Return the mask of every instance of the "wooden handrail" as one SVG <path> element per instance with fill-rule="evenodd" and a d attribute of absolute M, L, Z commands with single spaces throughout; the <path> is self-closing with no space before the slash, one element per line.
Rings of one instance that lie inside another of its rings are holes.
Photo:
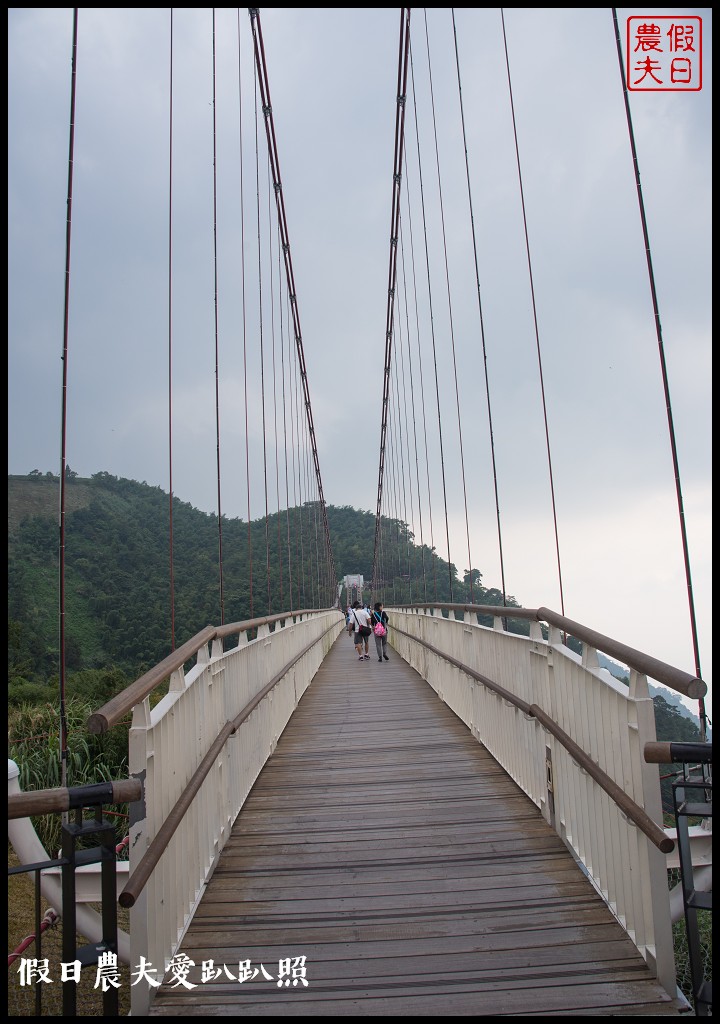
<path fill-rule="evenodd" d="M 660 851 L 666 854 L 674 850 L 674 842 L 655 821 L 612 780 L 539 706 L 532 704 L 531 713 L 549 733 L 555 736 L 577 764 L 600 785 L 627 818 L 634 822 Z"/>
<path fill-rule="evenodd" d="M 575 761 L 593 778 L 618 806 L 622 813 L 637 825 L 657 848 L 664 853 L 670 853 L 674 847 L 674 843 L 640 806 L 636 803 L 601 769 L 589 757 L 556 722 L 535 704 L 531 705 L 519 698 L 503 687 L 425 641 L 395 626 L 391 626 L 396 632 L 419 644 L 493 691 L 527 715 L 535 718 L 550 732 L 554 735 Z"/>
<path fill-rule="evenodd" d="M 8 794 L 8 819 L 19 819 L 49 813 L 63 812 L 74 809 L 91 806 L 132 803 L 142 798 L 142 784 L 140 779 L 128 779 L 68 788 L 60 788 Z"/>
<path fill-rule="evenodd" d="M 260 702 L 287 674 L 296 663 L 329 632 L 337 626 L 335 622 L 308 644 L 294 657 L 246 704 L 232 721 L 227 721 L 206 754 L 130 876 L 119 898 L 120 905 L 126 908 L 132 907 L 145 886 L 165 850 L 226 742 Z"/>
<path fill-rule="evenodd" d="M 202 648 L 216 638 L 222 639 L 264 625 L 312 613 L 319 614 L 333 609 L 310 609 L 282 613 L 229 624 L 219 627 L 209 625 L 114 697 L 90 716 L 87 722 L 87 728 L 93 734 L 103 734 L 120 721 L 138 704 L 175 671 L 180 668 Z"/>
<path fill-rule="evenodd" d="M 622 662 L 632 669 L 650 677 L 671 689 L 692 699 L 700 699 L 707 694 L 707 685 L 705 681 L 587 627 L 545 607 L 526 609 L 504 606 L 437 603 L 410 604 L 404 605 L 400 603 L 399 608 L 438 609 L 469 612 L 501 618 L 521 618 L 543 621 L 555 626 L 579 640 Z"/>
<path fill-rule="evenodd" d="M 712 763 L 712 742 L 690 742 L 658 741 L 646 743 L 644 749 L 644 758 L 646 762 L 666 765 L 677 763 Z"/>
<path fill-rule="evenodd" d="M 707 684 L 701 679 L 592 630 L 549 609 L 542 607 L 538 609 L 538 617 L 626 664 L 631 668 L 690 698 L 698 699 L 707 695 Z"/>

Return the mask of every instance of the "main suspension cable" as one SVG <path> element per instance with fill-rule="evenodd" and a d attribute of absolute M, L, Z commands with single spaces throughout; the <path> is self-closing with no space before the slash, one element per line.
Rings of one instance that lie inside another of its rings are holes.
<path fill-rule="evenodd" d="M 73 9 L 73 29 L 71 71 L 71 93 L 69 139 L 66 233 L 62 367 L 61 464 L 59 498 L 59 675 L 60 701 L 60 753 L 62 786 L 67 787 L 68 751 L 68 728 L 66 708 L 66 646 L 65 623 L 65 499 L 67 468 L 66 450 L 67 436 L 67 392 L 68 384 L 70 268 L 74 154 L 78 29 L 78 9 Z"/>
<path fill-rule="evenodd" d="M 371 588 L 376 577 L 382 504 L 385 449 L 386 441 L 393 331 L 394 303 L 397 267 L 397 246 L 398 242 L 403 155 L 404 151 L 404 132 L 407 78 L 410 37 L 410 10 L 404 7 L 401 11 L 397 85 L 391 222 L 384 366 L 377 504 Z"/>
<path fill-rule="evenodd" d="M 323 490 L 303 345 L 298 306 L 291 256 L 286 216 L 267 72 L 259 9 L 248 9 L 253 32 L 255 60 L 262 100 L 267 142 L 285 263 L 285 267 L 291 306 L 296 345 L 305 405 L 305 410 L 313 457 L 319 498 L 321 502 L 325 541 L 333 571 L 333 578 L 335 573 L 327 511 Z"/>

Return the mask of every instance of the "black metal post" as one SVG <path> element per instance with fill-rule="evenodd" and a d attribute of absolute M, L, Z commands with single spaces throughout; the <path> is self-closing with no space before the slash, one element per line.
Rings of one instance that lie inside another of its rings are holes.
<path fill-rule="evenodd" d="M 687 940 L 695 1016 L 712 1016 L 712 981 L 705 979 L 702 949 L 698 918 L 698 911 L 712 911 L 712 893 L 695 890 L 689 827 L 689 818 L 694 817 L 709 818 L 712 813 L 711 744 L 689 744 L 682 746 L 704 747 L 703 753 L 710 752 L 710 760 L 704 760 L 694 775 L 687 762 L 683 762 L 683 778 L 673 784 L 673 795 Z M 697 752 L 687 750 L 687 757 Z M 678 753 L 673 744 L 673 757 Z"/>

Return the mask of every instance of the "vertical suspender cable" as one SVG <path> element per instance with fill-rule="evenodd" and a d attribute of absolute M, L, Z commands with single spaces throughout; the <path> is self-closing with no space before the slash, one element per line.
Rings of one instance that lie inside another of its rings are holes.
<path fill-rule="evenodd" d="M 416 335 L 418 355 L 418 371 L 420 386 L 420 401 L 422 413 L 423 439 L 425 454 L 425 477 L 427 486 L 431 557 L 433 572 L 434 599 L 437 600 L 437 584 L 436 561 L 434 554 L 434 535 L 430 480 L 427 429 L 427 420 L 424 387 L 424 379 L 420 338 L 420 329 L 414 247 L 409 199 L 406 191 L 406 197 L 408 204 L 408 225 L 410 237 L 410 248 L 415 316 Z M 424 553 L 423 549 L 424 601 L 427 601 L 427 575 L 425 570 Z"/>
<path fill-rule="evenodd" d="M 400 599 L 408 601 L 408 596 L 404 594 L 405 580 L 409 577 L 408 564 L 409 550 L 407 545 L 408 537 L 408 526 L 407 497 L 405 475 L 404 444 L 401 410 L 401 397 L 399 389 L 399 379 L 398 360 L 402 358 L 402 343 L 401 319 L 398 315 L 396 322 L 396 341 L 391 371 L 392 420 L 391 421 L 395 486 L 397 557 L 399 583 L 398 588 Z"/>
<path fill-rule="evenodd" d="M 401 182 L 404 145 L 404 129 L 410 33 L 410 9 L 405 7 L 401 10 L 396 109 L 396 115 L 390 245 L 385 345 L 385 353 L 377 504 L 371 590 L 376 576 L 381 517 L 385 448 L 386 439 L 393 329 L 394 300 L 397 266 L 397 248 L 399 229 Z"/>
<path fill-rule="evenodd" d="M 402 223 L 401 219 L 400 243 L 401 247 L 401 261 L 403 272 L 403 284 L 406 321 L 406 340 L 408 364 L 408 377 L 410 390 L 412 419 L 416 488 L 417 495 L 420 536 L 423 596 L 423 601 L 427 601 L 427 582 L 425 568 L 425 551 L 422 506 L 422 499 L 420 486 L 419 465 L 414 387 L 414 379 L 410 339 L 410 333 L 409 310 L 407 292 L 407 274 L 405 265 Z M 414 599 L 411 590 L 411 601 Z"/>
<path fill-rule="evenodd" d="M 275 470 L 277 521 L 277 539 L 278 547 L 277 551 L 279 583 L 279 609 L 284 610 L 283 565 L 281 531 L 281 516 L 279 466 L 277 392 L 278 386 L 277 375 L 275 316 L 275 301 L 273 281 L 272 250 L 272 223 L 269 215 L 270 283 L 271 308 L 272 367 L 273 387 L 273 422 L 275 457 Z M 280 315 L 282 308 L 282 291 L 280 271 L 280 250 L 278 246 L 278 308 Z M 268 212 L 270 215 L 270 193 L 268 189 Z"/>
<path fill-rule="evenodd" d="M 501 14 L 510 103 L 511 107 L 513 128 L 523 221 L 533 315 L 539 371 L 548 464 L 557 562 L 561 611 L 564 616 L 564 600 L 554 486 L 547 411 L 537 315 L 525 204 L 514 107 L 503 8 Z"/>
<path fill-rule="evenodd" d="M 173 9 L 170 9 L 170 50 L 169 113 L 169 198 L 168 221 L 168 446 L 169 468 L 169 573 L 171 636 L 171 650 L 175 650 L 174 564 L 173 511 L 173 467 L 172 432 L 173 420 L 172 391 L 173 377 L 172 348 L 172 254 L 173 198 Z"/>
<path fill-rule="evenodd" d="M 405 467 L 405 437 L 403 431 L 403 427 L 400 402 L 399 373 L 396 359 L 393 366 L 397 430 L 400 455 L 400 473 L 402 497 L 402 520 L 405 525 L 405 557 L 407 561 L 407 574 L 410 579 L 409 521 L 407 507 L 407 497 Z M 401 363 L 401 369 L 403 369 L 402 358 L 402 333 L 400 329 L 401 321 L 398 317 L 399 352 Z M 407 424 L 407 414 L 405 393 L 403 389 L 403 409 L 405 413 L 405 421 Z M 410 518 L 412 518 L 412 491 L 411 494 L 411 511 Z"/>
<path fill-rule="evenodd" d="M 399 521 L 399 492 L 397 478 L 398 474 L 397 453 L 397 446 L 395 438 L 395 426 L 396 422 L 393 405 L 394 401 L 393 388 L 392 368 L 394 364 L 394 359 L 391 363 L 391 375 L 389 396 L 388 439 L 386 447 L 388 459 L 387 470 L 389 474 L 389 490 L 387 506 L 389 514 L 391 537 L 391 562 L 393 585 L 393 603 L 397 602 L 398 596 L 397 592 L 398 582 L 401 575 Z"/>
<path fill-rule="evenodd" d="M 252 522 L 251 517 L 251 485 L 249 459 L 249 426 L 248 393 L 247 334 L 245 248 L 244 187 L 243 159 L 242 78 L 240 18 L 239 8 L 237 12 L 238 30 L 238 75 L 239 121 L 240 170 L 241 262 L 241 290 L 242 312 L 244 400 L 245 426 L 245 457 L 247 508 L 248 587 L 249 593 L 249 617 L 254 618 L 253 583 Z"/>
<path fill-rule="evenodd" d="M 444 208 L 440 169 L 433 84 L 431 67 L 426 9 L 424 9 L 425 32 L 433 126 L 440 211 L 448 304 L 450 334 L 453 365 L 460 459 L 466 529 L 466 537 L 470 586 L 470 599 L 473 604 L 472 560 L 470 546 L 470 538 L 464 458 L 464 451 L 460 413 L 459 387 L 458 382 L 456 352 L 450 288 Z M 452 575 L 451 577 L 451 594 L 452 592 Z M 448 546 L 448 561 L 450 559 Z"/>
<path fill-rule="evenodd" d="M 494 488 L 503 604 L 506 605 L 506 591 L 500 515 L 498 485 L 490 395 L 486 345 L 482 307 L 476 237 L 470 180 L 467 141 L 461 83 L 454 7 L 452 16 L 458 87 L 467 183 L 476 280 L 485 383 Z"/>
<path fill-rule="evenodd" d="M 285 359 L 283 324 L 282 312 L 283 308 L 282 297 L 279 305 L 280 316 L 281 352 L 283 427 L 284 449 L 284 464 L 286 507 L 286 530 L 288 573 L 288 583 L 290 606 L 291 613 L 294 605 L 291 539 L 288 464 L 288 436 Z M 288 331 L 288 348 L 290 351 L 290 336 Z M 280 253 L 278 249 L 278 262 L 280 259 Z M 289 351 L 288 353 L 288 373 L 289 369 Z"/>
<path fill-rule="evenodd" d="M 293 342 L 291 331 L 291 314 L 288 294 L 288 380 L 289 402 L 290 434 L 291 470 L 293 489 L 293 527 L 292 531 L 294 538 L 294 562 L 297 567 L 296 580 L 296 606 L 304 607 L 301 591 L 302 577 L 302 562 L 299 556 L 301 524 L 299 513 L 299 506 L 296 443 L 296 416 L 295 412 L 296 392 L 296 378 Z"/>
<path fill-rule="evenodd" d="M 217 235 L 217 154 L 216 131 L 216 51 L 215 10 L 213 7 L 212 20 L 213 87 L 212 91 L 213 125 L 213 227 L 214 249 L 214 321 L 215 343 L 215 398 L 218 513 L 219 596 L 220 604 L 220 623 L 224 624 L 223 565 L 222 536 L 220 449 L 219 388 L 218 308 Z"/>
<path fill-rule="evenodd" d="M 271 613 L 268 520 L 267 450 L 266 439 L 265 379 L 264 354 L 263 290 L 261 228 L 261 204 L 259 178 L 258 96 L 257 69 L 255 69 L 255 155 L 257 234 L 258 274 L 259 343 L 262 423 L 263 471 L 265 508 L 264 528 L 266 555 L 266 615 Z"/>
<path fill-rule="evenodd" d="M 417 143 L 421 204 L 423 220 L 424 245 L 430 314 L 430 324 L 434 370 L 438 435 L 443 496 L 445 517 L 449 586 L 449 599 L 453 602 L 452 562 L 450 550 L 446 479 L 445 474 L 444 456 L 437 359 L 437 354 L 432 303 L 428 239 L 427 234 L 427 223 L 422 175 L 416 101 L 416 93 L 414 85 L 414 67 L 411 55 L 411 74 L 413 86 L 413 100 L 415 108 L 416 143 Z"/>
<path fill-rule="evenodd" d="M 624 71 L 622 48 L 617 17 L 617 9 L 613 8 L 612 13 L 627 121 L 646 256 L 665 400 L 680 524 L 695 666 L 695 672 L 698 678 L 702 678 L 700 665 L 699 648 L 687 536 L 677 450 L 661 324 L 644 204 L 627 87 Z M 704 742 L 707 735 L 707 720 L 704 699 L 699 698 L 699 711 L 701 735 Z"/>
<path fill-rule="evenodd" d="M 65 504 L 66 470 L 68 356 L 69 312 L 69 290 L 71 243 L 72 205 L 74 150 L 78 23 L 78 9 L 73 9 L 73 32 L 71 69 L 71 100 L 69 142 L 66 229 L 66 248 L 65 271 L 62 371 L 61 462 L 59 524 L 59 673 L 60 695 L 60 750 L 62 786 L 67 787 L 68 733 L 65 696 L 66 682 L 65 617 Z"/>
<path fill-rule="evenodd" d="M 403 334 L 399 330 L 400 344 L 400 376 L 397 380 L 397 386 L 403 395 L 404 443 L 407 460 L 407 474 L 410 508 L 408 534 L 408 567 L 409 589 L 408 601 L 412 602 L 413 598 L 412 591 L 414 578 L 412 553 L 410 545 L 410 535 L 415 538 L 415 507 L 411 456 L 410 449 L 410 431 L 408 417 L 408 386 L 406 374 L 405 352 L 403 346 Z M 409 326 L 407 303 L 407 292 L 405 274 L 404 256 L 402 250 L 402 219 L 401 221 L 400 241 L 401 251 L 401 266 L 403 282 L 402 298 L 404 303 L 405 323 L 405 330 L 404 334 L 406 345 Z"/>
<path fill-rule="evenodd" d="M 300 428 L 300 421 L 298 385 L 298 377 L 299 369 L 297 363 L 297 351 L 293 363 L 294 375 L 295 419 L 293 428 L 297 455 L 296 471 L 297 475 L 297 493 L 296 504 L 299 527 L 298 534 L 299 556 L 297 562 L 300 571 L 299 588 L 299 594 L 302 607 L 307 607 L 304 543 L 303 530 L 303 502 L 302 479 L 302 454 Z"/>

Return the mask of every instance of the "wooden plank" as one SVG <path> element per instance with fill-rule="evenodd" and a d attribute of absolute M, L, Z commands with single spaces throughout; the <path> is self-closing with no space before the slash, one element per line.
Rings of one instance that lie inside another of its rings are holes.
<path fill-rule="evenodd" d="M 384 1016 L 517 1015 L 530 1012 L 534 1015 L 546 1015 L 565 1012 L 575 1015 L 621 1015 L 640 1005 L 647 1013 L 679 1015 L 677 1007 L 667 996 L 661 998 L 652 982 L 636 981 L 604 985 L 598 984 L 568 988 L 564 986 L 522 989 L 512 987 L 496 992 L 480 994 L 473 988 L 446 991 L 440 994 L 415 988 L 394 992 L 375 992 L 366 988 L 346 994 L 337 993 L 334 999 L 310 1001 L 303 992 L 272 989 L 272 984 L 265 983 L 269 991 L 264 997 L 259 988 L 246 998 L 237 991 L 228 997 L 203 996 L 202 1003 L 192 997 L 194 992 L 176 994 L 151 1010 L 151 1015 L 231 1015 L 258 1016 L 269 1015 Z"/>
<path fill-rule="evenodd" d="M 187 988 L 169 975 L 155 996 L 149 1015 L 351 1015 L 678 1014 L 678 1007 L 652 978 L 645 962 L 541 813 L 425 682 L 394 654 L 388 664 L 358 663 L 343 633 L 326 658 L 249 795 L 179 950 L 193 961 Z M 296 959 L 305 966 L 307 986 L 278 984 L 280 963 Z M 242 963 L 269 974 L 240 982 Z"/>

